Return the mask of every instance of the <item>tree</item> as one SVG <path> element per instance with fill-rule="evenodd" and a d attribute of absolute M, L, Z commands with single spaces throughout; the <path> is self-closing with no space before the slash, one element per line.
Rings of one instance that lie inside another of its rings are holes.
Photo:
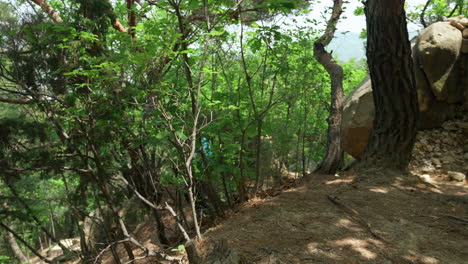
<path fill-rule="evenodd" d="M 109 250 L 116 263 L 135 260 L 130 245 L 138 247 L 150 255 L 166 254 L 166 250 L 152 252 L 137 241 L 132 232 L 139 218 L 147 214 L 153 216 L 158 230 L 157 236 L 162 249 L 181 242 L 171 238 L 172 221 L 165 221 L 169 212 L 176 220 L 177 228 L 186 240 L 190 240 L 199 223 L 208 223 L 206 217 L 222 217 L 225 209 L 274 185 L 280 184 L 285 171 L 305 174 L 323 154 L 329 93 L 330 77 L 313 57 L 314 21 L 288 29 L 270 21 L 259 20 L 279 12 L 287 13 L 305 0 L 285 1 L 203 1 L 199 0 L 123 1 L 96 0 L 64 1 L 31 0 L 31 8 L 0 8 L 0 31 L 4 37 L 0 41 L 0 185 L 5 187 L 4 196 L 0 195 L 0 204 L 7 203 L 11 209 L 4 221 L 0 221 L 0 255 L 15 257 L 8 244 L 8 234 L 16 233 L 15 238 L 23 251 L 38 255 L 38 248 L 46 248 L 65 238 L 81 236 L 82 262 L 98 260 Z M 86 239 L 86 225 L 89 221 L 98 222 L 105 234 L 97 240 Z M 345 85 L 354 86 L 356 80 L 347 77 L 364 70 L 344 64 Z M 241 23 L 242 36 L 223 27 Z M 93 216 L 106 211 L 106 217 L 99 221 Z M 121 242 L 128 253 L 118 254 Z M 135 207 L 136 213 L 128 213 L 128 207 Z M 187 217 L 187 208 L 192 208 L 191 217 Z"/>
<path fill-rule="evenodd" d="M 327 152 L 325 157 L 315 172 L 318 172 L 328 174 L 332 174 L 339 170 L 343 163 L 343 149 L 341 143 L 341 132 L 340 134 L 342 119 L 343 97 L 343 68 L 333 59 L 332 54 L 326 51 L 325 48 L 331 41 L 333 39 L 337 24 L 341 14 L 343 1 L 341 0 L 334 0 L 334 4 L 331 16 L 327 24 L 327 27 L 324 33 L 314 44 L 314 55 L 317 60 L 326 70 L 330 74 L 331 82 L 331 101 L 330 114 L 328 120 L 329 127 L 328 128 Z"/>
<path fill-rule="evenodd" d="M 421 4 L 409 9 L 407 17 L 409 21 L 414 23 L 419 24 L 425 28 L 430 25 L 436 22 L 445 20 L 450 17 L 455 17 L 461 15 L 468 16 L 468 9 L 465 0 L 440 0 L 436 1 L 432 0 L 427 0 L 425 4 Z"/>
<path fill-rule="evenodd" d="M 405 0 L 392 0 L 384 1 L 368 0 L 365 4 L 365 10 L 368 36 L 367 37 L 367 54 L 369 70 L 371 78 L 375 108 L 375 117 L 368 144 L 363 155 L 363 167 L 379 167 L 387 169 L 405 170 L 409 162 L 413 146 L 415 141 L 417 121 L 419 116 L 417 96 L 415 86 L 414 74 L 412 70 L 411 48 L 409 43 L 404 5 Z"/>

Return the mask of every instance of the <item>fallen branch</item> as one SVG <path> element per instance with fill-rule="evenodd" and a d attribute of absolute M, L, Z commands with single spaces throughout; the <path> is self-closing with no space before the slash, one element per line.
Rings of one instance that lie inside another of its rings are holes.
<path fill-rule="evenodd" d="M 113 179 L 123 181 L 126 185 L 128 187 L 137 195 L 137 197 L 153 209 L 158 210 L 162 209 L 163 208 L 157 206 L 153 203 L 149 201 L 138 192 L 134 187 L 130 185 L 126 179 L 121 176 L 117 176 Z M 170 205 L 166 202 L 165 205 L 165 209 L 167 209 L 171 214 L 174 218 L 180 230 L 187 242 L 190 241 L 190 237 L 189 237 L 187 232 L 186 231 L 183 227 L 181 220 L 178 217 L 176 213 Z"/>
<path fill-rule="evenodd" d="M 339 207 L 344 211 L 349 214 L 351 218 L 355 220 L 360 224 L 365 227 L 372 236 L 380 240 L 385 241 L 382 237 L 373 231 L 370 224 L 363 219 L 357 211 L 348 205 L 341 201 L 340 201 L 339 197 L 331 195 L 327 195 L 327 197 L 331 202 Z"/>
<path fill-rule="evenodd" d="M 449 215 L 445 216 L 448 218 L 449 218 L 462 222 L 466 224 L 468 224 L 468 220 L 461 218 Z"/>
<path fill-rule="evenodd" d="M 131 263 L 135 261 L 143 259 L 149 257 L 157 257 L 173 263 L 180 263 L 180 258 L 170 256 L 164 253 L 150 250 L 146 247 L 144 246 L 131 236 L 127 234 L 125 234 L 126 238 L 122 240 L 116 241 L 112 243 L 107 246 L 97 255 L 95 259 L 94 264 L 97 264 L 102 255 L 113 246 L 119 244 L 128 242 L 133 244 L 142 250 L 145 254 L 144 256 L 137 258 L 125 263 Z"/>
<path fill-rule="evenodd" d="M 371 235 L 376 238 L 387 244 L 386 251 L 382 250 L 381 253 L 385 258 L 389 260 L 393 263 L 410 264 L 416 264 L 416 263 L 402 256 L 398 251 L 398 250 L 391 246 L 391 243 L 377 234 L 372 230 L 371 225 L 364 220 L 357 211 L 350 206 L 341 201 L 339 197 L 332 195 L 327 195 L 327 198 L 334 204 L 340 208 L 344 211 L 354 220 L 366 228 Z"/>

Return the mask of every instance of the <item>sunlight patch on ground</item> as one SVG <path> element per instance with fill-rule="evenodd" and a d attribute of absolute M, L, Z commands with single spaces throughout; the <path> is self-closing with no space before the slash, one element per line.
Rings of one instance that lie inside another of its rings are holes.
<path fill-rule="evenodd" d="M 332 185 L 336 184 L 351 183 L 352 181 L 352 179 L 337 179 L 335 180 L 326 181 L 325 184 L 327 185 Z"/>
<path fill-rule="evenodd" d="M 427 264 L 441 264 L 441 262 L 437 259 L 433 257 L 425 256 L 423 256 L 411 250 L 408 251 L 408 252 L 413 255 L 407 255 L 403 257 L 416 261 L 418 262 L 416 263 Z"/>
<path fill-rule="evenodd" d="M 369 189 L 371 192 L 382 193 L 388 193 L 388 189 L 384 188 L 371 188 Z"/>
<path fill-rule="evenodd" d="M 314 243 L 309 243 L 306 248 L 306 253 L 307 255 L 311 255 L 324 256 L 330 259 L 332 259 L 336 260 L 340 258 L 338 255 L 333 252 L 328 250 L 324 250 L 320 248 L 320 246 L 324 246 L 320 243 L 312 242 Z"/>
<path fill-rule="evenodd" d="M 354 232 L 357 232 L 362 231 L 362 228 L 357 227 L 357 225 L 348 219 L 346 218 L 341 218 L 343 219 L 339 219 L 336 225 L 337 226 L 345 228 Z"/>
<path fill-rule="evenodd" d="M 322 251 L 318 248 L 319 244 L 320 243 L 314 242 L 313 243 L 309 243 L 306 248 L 306 253 L 309 254 L 317 254 L 321 252 Z"/>
<path fill-rule="evenodd" d="M 439 264 L 440 262 L 440 261 L 432 257 L 429 257 L 425 256 L 420 259 L 425 263 L 430 264 Z"/>
<path fill-rule="evenodd" d="M 377 254 L 373 252 L 366 248 L 366 247 L 370 246 L 368 242 L 364 240 L 353 238 L 343 238 L 345 239 L 336 240 L 331 243 L 335 246 L 344 247 L 348 247 L 357 252 L 361 254 L 361 256 L 367 259 L 375 259 L 377 256 Z"/>

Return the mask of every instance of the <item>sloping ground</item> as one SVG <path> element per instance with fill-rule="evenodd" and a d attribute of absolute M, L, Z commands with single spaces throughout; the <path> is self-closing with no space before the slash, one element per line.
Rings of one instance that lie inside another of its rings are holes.
<path fill-rule="evenodd" d="M 264 192 L 276 197 L 254 198 L 231 213 L 229 217 L 216 226 L 209 229 L 204 236 L 207 241 L 226 240 L 228 244 L 240 257 L 243 263 L 273 264 L 278 263 L 371 263 L 388 264 L 407 263 L 430 264 L 468 264 L 468 182 L 450 181 L 447 171 L 468 172 L 468 118 L 466 118 L 445 123 L 443 128 L 419 132 L 411 165 L 412 175 L 395 175 L 377 170 L 366 172 L 365 180 L 355 181 L 356 173 L 352 171 L 335 176 L 312 175 L 308 181 L 283 192 Z M 135 232 L 140 241 L 152 249 L 158 250 L 154 223 L 150 219 L 146 219 Z M 133 263 L 165 263 L 153 258 L 147 258 Z M 109 253 L 103 257 L 103 263 L 114 263 Z M 134 255 L 141 255 L 141 251 L 135 248 Z M 120 255 L 125 256 L 124 249 L 120 248 Z"/>
<path fill-rule="evenodd" d="M 327 176 L 313 176 L 312 180 L 301 187 L 288 190 L 276 197 L 264 200 L 252 201 L 244 206 L 237 214 L 210 230 L 205 237 L 209 239 L 226 239 L 231 247 L 240 255 L 244 263 L 408 263 L 443 263 L 464 264 L 468 263 L 468 190 L 467 184 L 448 184 L 457 190 L 457 195 L 445 193 L 443 189 L 435 189 L 421 182 L 415 177 L 408 181 L 408 176 L 397 178 L 390 184 L 383 184 L 364 182 L 350 184 L 355 174 L 349 173 L 338 178 Z"/>
<path fill-rule="evenodd" d="M 468 264 L 468 183 L 464 182 L 451 181 L 447 173 L 451 171 L 468 173 L 468 116 L 458 120 L 446 122 L 441 129 L 428 130 L 419 132 L 410 168 L 413 175 L 393 175 L 378 170 L 366 173 L 364 181 L 354 182 L 356 172 L 347 172 L 338 177 L 313 175 L 308 182 L 299 187 L 290 189 L 275 197 L 253 200 L 246 204 L 233 216 L 207 232 L 206 239 L 214 241 L 225 238 L 230 246 L 238 253 L 244 263 L 375 263 Z"/>

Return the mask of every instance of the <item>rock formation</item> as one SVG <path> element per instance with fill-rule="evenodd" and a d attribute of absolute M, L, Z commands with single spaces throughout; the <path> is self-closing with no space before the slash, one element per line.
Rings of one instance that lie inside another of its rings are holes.
<path fill-rule="evenodd" d="M 412 160 L 409 166 L 410 170 L 415 174 L 419 175 L 434 174 L 446 175 L 451 178 L 457 181 L 462 181 L 463 176 L 468 174 L 468 113 L 462 117 L 457 119 L 444 122 L 440 128 L 428 130 L 419 131 L 417 135 L 414 149 L 412 155 Z"/>
<path fill-rule="evenodd" d="M 460 106 L 468 110 L 468 18 L 460 17 L 451 18 L 444 22 L 437 22 L 424 29 L 412 44 L 413 62 L 420 113 L 420 129 L 439 127 L 445 120 L 453 118 Z M 374 117 L 374 107 L 370 77 L 366 78 L 345 100 L 344 103 L 342 133 L 344 150 L 355 158 L 359 159 L 367 143 Z"/>

